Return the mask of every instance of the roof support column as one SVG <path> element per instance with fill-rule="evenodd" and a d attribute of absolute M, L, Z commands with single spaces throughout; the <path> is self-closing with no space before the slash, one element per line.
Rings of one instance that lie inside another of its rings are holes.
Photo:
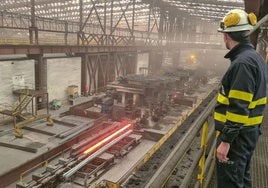
<path fill-rule="evenodd" d="M 31 0 L 31 27 L 29 29 L 29 36 L 30 44 L 38 44 L 38 28 L 36 26 L 35 8 L 35 0 Z"/>
<path fill-rule="evenodd" d="M 148 26 L 147 29 L 147 38 L 149 39 L 151 31 L 151 13 L 153 10 L 152 11 L 152 6 L 153 5 L 149 4 L 149 13 L 148 17 L 149 15 L 147 26 Z"/>
<path fill-rule="evenodd" d="M 174 30 L 175 26 L 175 16 L 171 14 L 169 14 L 169 18 L 168 31 L 168 41 L 173 41 L 174 40 L 175 32 Z"/>
<path fill-rule="evenodd" d="M 43 59 L 43 54 L 39 54 L 37 55 L 33 55 L 33 59 L 35 60 L 35 90 L 39 91 L 42 93 L 41 95 L 37 97 L 36 101 L 37 105 L 37 108 L 40 109 L 46 108 L 45 104 L 47 104 L 48 100 L 47 96 L 43 95 L 45 93 L 47 93 L 47 61 L 44 57 Z"/>
<path fill-rule="evenodd" d="M 80 40 L 82 41 L 82 45 L 84 45 L 84 40 L 85 42 L 84 38 L 83 27 L 83 0 L 79 0 L 79 17 L 80 15 L 79 22 L 79 30 L 77 34 L 77 45 L 80 45 Z"/>
<path fill-rule="evenodd" d="M 103 32 L 104 38 L 103 36 L 104 44 L 104 45 L 108 45 L 108 40 L 107 33 L 106 29 L 107 31 L 107 0 L 105 0 L 104 3 L 104 18 L 103 23 L 104 21 L 103 26 Z"/>
<path fill-rule="evenodd" d="M 111 9 L 110 22 L 110 34 L 112 34 L 113 30 L 113 11 L 114 3 L 113 5 L 114 1 L 115 0 L 111 0 Z"/>
<path fill-rule="evenodd" d="M 84 54 L 82 54 L 81 57 L 81 94 L 87 96 L 89 93 L 88 78 L 87 64 L 88 62 L 88 55 Z"/>
<path fill-rule="evenodd" d="M 132 15 L 132 25 L 131 36 L 134 37 L 134 23 L 135 25 L 134 21 L 135 23 L 134 17 L 135 19 L 135 10 L 136 0 L 133 0 L 133 4 Z"/>
<path fill-rule="evenodd" d="M 164 29 L 164 25 L 165 17 L 165 13 L 163 9 L 160 9 L 160 17 L 159 24 L 158 35 L 158 39 L 159 39 L 161 44 L 162 44 Z"/>

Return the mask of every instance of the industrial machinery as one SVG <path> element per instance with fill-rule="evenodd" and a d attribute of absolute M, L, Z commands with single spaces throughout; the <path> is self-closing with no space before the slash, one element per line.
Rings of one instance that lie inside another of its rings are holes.
<path fill-rule="evenodd" d="M 78 97 L 78 86 L 74 85 L 72 85 L 68 87 L 68 96 L 72 98 L 74 98 Z"/>

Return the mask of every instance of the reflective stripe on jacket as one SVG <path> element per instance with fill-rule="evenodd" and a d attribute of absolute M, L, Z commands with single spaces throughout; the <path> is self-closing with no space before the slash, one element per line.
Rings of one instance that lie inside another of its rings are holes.
<path fill-rule="evenodd" d="M 252 126 L 261 124 L 263 119 L 263 113 L 265 105 L 267 101 L 266 96 L 266 75 L 267 66 L 263 59 L 255 50 L 253 46 L 249 43 L 242 43 L 233 48 L 230 52 L 225 55 L 225 58 L 229 58 L 231 60 L 231 64 L 224 76 L 221 83 L 222 85 L 219 92 L 217 100 L 217 104 L 215 108 L 214 116 L 216 129 L 221 131 L 227 124 L 231 125 Z"/>

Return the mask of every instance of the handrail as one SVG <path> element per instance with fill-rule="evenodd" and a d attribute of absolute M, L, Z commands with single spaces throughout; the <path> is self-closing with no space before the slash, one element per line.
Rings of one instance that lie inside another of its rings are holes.
<path fill-rule="evenodd" d="M 190 147 L 191 143 L 187 142 L 187 140 L 193 140 L 199 132 L 202 127 L 203 127 L 204 123 L 204 122 L 209 121 L 208 120 L 211 115 L 213 110 L 216 103 L 216 95 L 210 102 L 206 108 L 200 115 L 193 123 L 190 129 L 184 135 L 180 142 L 175 146 L 173 150 L 163 163 L 161 165 L 153 176 L 148 182 L 145 187 L 147 188 L 154 187 L 159 187 L 159 185 L 163 185 L 167 179 L 167 177 L 170 173 L 170 167 L 175 167 L 182 157 L 186 150 Z"/>

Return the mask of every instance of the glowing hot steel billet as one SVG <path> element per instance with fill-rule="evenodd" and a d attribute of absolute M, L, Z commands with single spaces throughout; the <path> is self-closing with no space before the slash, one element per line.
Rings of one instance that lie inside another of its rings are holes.
<path fill-rule="evenodd" d="M 115 137 L 119 134 L 126 130 L 127 129 L 131 127 L 131 124 L 127 124 L 126 126 L 119 130 L 115 132 L 109 136 L 99 142 L 91 147 L 85 151 L 84 150 L 84 154 L 87 154 L 99 147 L 104 145 Z"/>
<path fill-rule="evenodd" d="M 66 181 L 67 180 L 76 172 L 84 166 L 90 161 L 92 160 L 99 155 L 116 143 L 120 141 L 122 139 L 128 135 L 133 132 L 133 130 L 129 130 L 121 135 L 117 137 L 116 136 L 117 135 L 121 133 L 125 130 L 131 127 L 131 124 L 128 124 L 128 125 L 121 129 L 117 131 L 108 137 L 104 139 L 106 142 L 110 141 L 110 142 L 106 144 L 98 150 L 93 153 L 86 158 L 86 159 L 82 161 L 76 166 L 65 173 L 64 172 L 63 177 Z M 90 152 L 89 149 L 93 150 L 93 149 L 101 145 L 96 144 L 96 145 L 93 146 L 87 150 L 84 153 L 87 151 Z M 112 137 L 113 139 L 115 137 L 116 137 L 116 138 L 111 141 Z M 92 147 L 95 147 L 92 149 L 91 149 Z M 103 141 L 102 139 L 101 143 Z"/>

